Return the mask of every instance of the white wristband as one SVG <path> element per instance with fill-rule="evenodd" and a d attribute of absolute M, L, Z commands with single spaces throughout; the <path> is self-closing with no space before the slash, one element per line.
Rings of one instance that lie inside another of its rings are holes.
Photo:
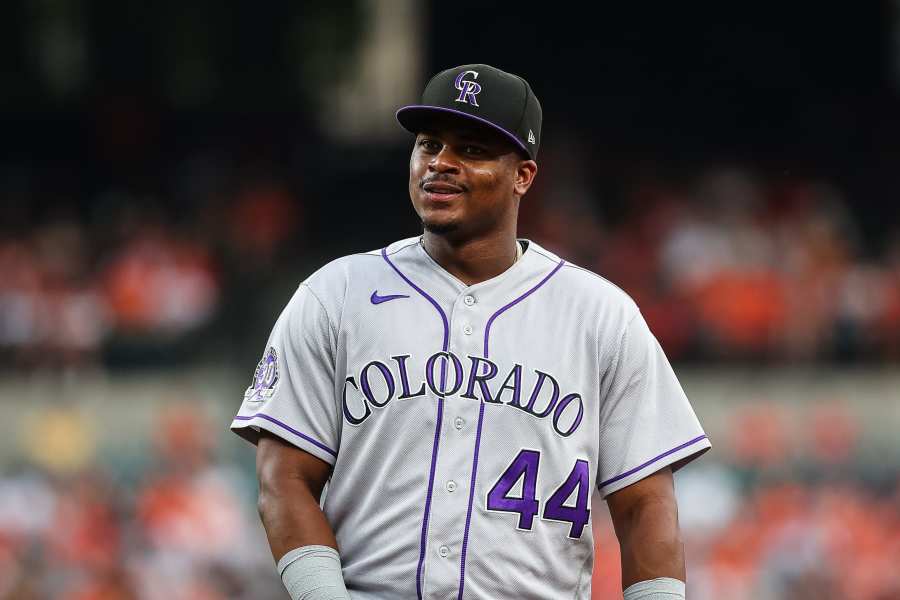
<path fill-rule="evenodd" d="M 630 586 L 624 591 L 623 600 L 685 600 L 685 583 L 679 580 L 671 578 L 657 578 L 651 580 L 641 581 Z"/>
<path fill-rule="evenodd" d="M 292 600 L 351 600 L 343 580 L 340 558 L 336 550 L 327 546 L 311 545 L 289 551 L 278 562 L 277 569 Z"/>

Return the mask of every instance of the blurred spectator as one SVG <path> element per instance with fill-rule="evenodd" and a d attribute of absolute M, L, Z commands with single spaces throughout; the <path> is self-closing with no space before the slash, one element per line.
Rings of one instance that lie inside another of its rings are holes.
<path fill-rule="evenodd" d="M 300 206 L 283 184 L 271 178 L 256 179 L 246 184 L 237 195 L 231 207 L 229 228 L 230 242 L 236 252 L 235 260 L 245 269 L 258 269 L 272 266 L 272 262 L 277 256 L 277 251 L 295 235 L 301 215 L 299 213 Z"/>
<path fill-rule="evenodd" d="M 761 401 L 757 404 L 736 410 L 731 420 L 731 431 L 727 438 L 730 447 L 725 450 L 730 451 L 735 464 L 755 468 L 773 467 L 782 463 L 789 458 L 791 435 L 787 425 L 788 420 L 783 407 L 772 402 Z"/>
<path fill-rule="evenodd" d="M 177 239 L 153 226 L 140 229 L 110 262 L 106 276 L 106 288 L 115 323 L 124 332 L 158 336 L 176 335 L 195 328 L 209 320 L 213 313 L 220 292 L 207 248 L 190 241 Z"/>

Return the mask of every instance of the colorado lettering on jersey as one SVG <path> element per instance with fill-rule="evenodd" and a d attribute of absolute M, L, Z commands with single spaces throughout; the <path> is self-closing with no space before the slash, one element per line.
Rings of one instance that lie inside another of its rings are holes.
<path fill-rule="evenodd" d="M 380 409 L 385 407 L 393 400 L 404 400 L 425 396 L 427 387 L 435 396 L 444 397 L 454 396 L 494 404 L 503 404 L 522 411 L 538 419 L 549 418 L 553 431 L 563 437 L 569 437 L 579 428 L 584 415 L 584 403 L 580 393 L 563 394 L 558 381 L 550 374 L 533 368 L 534 380 L 527 389 L 523 384 L 523 365 L 515 363 L 501 380 L 498 365 L 486 358 L 468 355 L 466 365 L 455 353 L 442 351 L 431 355 L 425 362 L 424 376 L 413 391 L 408 370 L 409 354 L 392 356 L 389 361 L 372 360 L 362 367 L 356 376 L 348 376 L 345 380 L 342 398 L 343 417 L 349 425 L 360 426 L 373 414 L 373 408 Z M 490 382 L 495 382 L 495 388 L 491 389 Z"/>

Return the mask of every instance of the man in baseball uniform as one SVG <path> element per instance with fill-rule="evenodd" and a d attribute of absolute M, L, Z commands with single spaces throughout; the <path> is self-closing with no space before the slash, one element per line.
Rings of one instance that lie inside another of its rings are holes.
<path fill-rule="evenodd" d="M 670 600 L 684 597 L 685 570 L 671 473 L 711 447 L 664 354 L 633 301 L 612 283 L 516 235 L 519 205 L 536 177 L 542 115 L 538 101 L 526 80 L 486 65 L 465 65 L 440 72 L 428 82 L 420 104 L 400 108 L 396 119 L 416 137 L 410 160 L 409 193 L 425 233 L 375 250 L 336 259 L 303 281 L 277 321 L 231 429 L 258 446 L 259 510 L 279 572 L 293 599 L 589 599 L 594 548 L 591 526 L 591 497 L 596 492 L 608 501 L 621 549 L 625 599 Z"/>

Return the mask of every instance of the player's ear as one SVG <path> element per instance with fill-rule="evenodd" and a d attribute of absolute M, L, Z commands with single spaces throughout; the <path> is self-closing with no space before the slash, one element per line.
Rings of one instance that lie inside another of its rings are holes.
<path fill-rule="evenodd" d="M 517 164 L 514 182 L 515 193 L 520 198 L 525 195 L 532 184 L 537 173 L 537 166 L 536 161 L 530 160 L 520 160 Z"/>

